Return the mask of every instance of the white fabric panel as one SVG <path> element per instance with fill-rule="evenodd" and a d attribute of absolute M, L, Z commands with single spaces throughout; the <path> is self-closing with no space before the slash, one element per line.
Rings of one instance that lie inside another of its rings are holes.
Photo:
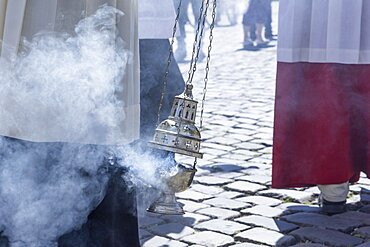
<path fill-rule="evenodd" d="M 349 187 L 349 182 L 344 182 L 346 183 L 338 184 L 318 185 L 318 187 L 321 193 L 321 196 L 326 200 L 332 202 L 339 202 L 346 201 L 347 195 L 348 197 Z"/>
<path fill-rule="evenodd" d="M 8 136 L 31 141 L 40 142 L 71 142 L 97 144 L 123 144 L 131 142 L 139 137 L 140 90 L 138 46 L 138 19 L 137 0 L 17 0 L 0 0 L 0 23 L 4 20 L 3 44 L 2 45 L 1 56 L 8 58 L 17 54 L 19 44 L 22 36 L 29 40 L 37 33 L 46 31 L 65 32 L 72 34 L 75 26 L 80 19 L 89 14 L 94 13 L 99 6 L 106 3 L 123 11 L 125 15 L 121 19 L 117 26 L 118 31 L 117 34 L 121 36 L 125 43 L 125 48 L 131 55 L 122 82 L 123 94 L 116 97 L 124 101 L 124 106 L 120 115 L 126 117 L 115 124 L 110 123 L 108 126 L 119 126 L 108 130 L 108 138 L 104 140 L 92 131 L 86 136 L 71 135 L 65 132 L 65 128 L 60 128 L 51 122 L 48 118 L 40 117 L 29 119 L 24 117 L 31 115 L 26 112 L 22 112 L 22 108 L 8 104 L 7 111 L 13 107 L 12 113 L 14 113 L 13 119 L 20 119 L 23 121 L 11 124 L 12 120 L 6 119 L 6 121 L 0 116 L 0 122 L 9 124 L 0 124 L 0 135 Z M 37 99 L 34 103 L 36 112 L 45 109 L 55 115 L 55 111 L 44 106 L 38 107 Z M 30 129 L 27 124 L 32 122 L 32 126 L 40 126 L 39 130 Z M 9 96 L 8 102 L 12 102 L 11 96 Z M 43 112 L 43 116 L 48 115 Z"/>
<path fill-rule="evenodd" d="M 28 0 L 27 6 L 24 17 L 22 29 L 22 36 L 27 39 L 31 39 L 34 34 L 41 31 L 54 31 L 55 22 L 56 18 L 57 4 L 58 0 Z"/>
<path fill-rule="evenodd" d="M 285 62 L 327 62 L 351 64 L 365 64 L 370 63 L 370 1 L 366 0 L 281 0 L 279 3 L 279 20 L 278 61 Z"/>
<path fill-rule="evenodd" d="M 3 36 L 3 31 L 5 18 L 5 14 L 7 2 L 7 0 L 0 0 L 0 40 L 2 40 Z M 1 44 L 0 46 L 0 53 L 1 51 Z"/>
<path fill-rule="evenodd" d="M 20 40 L 20 37 L 22 29 L 24 14 L 26 4 L 26 0 L 12 0 L 7 2 L 4 25 L 2 49 L 1 50 L 1 57 L 6 58 L 11 58 L 17 52 Z"/>
<path fill-rule="evenodd" d="M 167 39 L 171 37 L 173 32 L 173 27 L 175 23 L 176 15 L 175 9 L 172 0 L 139 0 L 139 39 Z"/>

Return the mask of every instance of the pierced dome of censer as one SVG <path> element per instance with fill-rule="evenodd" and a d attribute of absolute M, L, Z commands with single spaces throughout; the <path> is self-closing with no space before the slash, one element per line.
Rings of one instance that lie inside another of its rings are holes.
<path fill-rule="evenodd" d="M 180 154 L 191 156 L 198 158 L 202 158 L 203 154 L 199 152 L 201 140 L 201 133 L 195 125 L 195 120 L 198 102 L 193 99 L 192 89 L 193 85 L 187 83 L 185 90 L 182 94 L 175 97 L 171 111 L 170 116 L 159 124 L 155 131 L 153 141 L 149 142 L 149 146 L 155 148 L 164 150 Z"/>
<path fill-rule="evenodd" d="M 173 215 L 180 214 L 185 214 L 181 204 L 177 202 L 175 193 L 181 192 L 187 189 L 191 184 L 196 171 L 197 158 L 202 158 L 203 154 L 200 151 L 201 137 L 200 130 L 196 127 L 195 123 L 198 101 L 194 100 L 192 91 L 193 87 L 192 82 L 193 77 L 196 70 L 196 63 L 198 59 L 206 18 L 208 11 L 207 11 L 211 1 L 213 2 L 212 11 L 212 20 L 209 31 L 209 40 L 208 53 L 206 63 L 202 104 L 200 114 L 200 129 L 202 125 L 203 110 L 208 79 L 209 66 L 211 46 L 213 38 L 212 34 L 214 26 L 216 11 L 216 0 L 208 0 L 202 1 L 195 38 L 189 73 L 189 78 L 187 82 L 183 93 L 175 97 L 173 103 L 170 114 L 168 118 L 159 123 L 160 113 L 163 97 L 167 83 L 168 67 L 171 61 L 172 49 L 182 0 L 181 0 L 177 9 L 177 14 L 170 47 L 170 52 L 163 84 L 163 89 L 158 112 L 158 122 L 153 139 L 147 145 L 153 148 L 167 151 L 183 155 L 194 157 L 194 163 L 192 167 L 174 162 L 176 169 L 175 174 L 165 174 L 159 178 L 163 182 L 162 195 L 153 203 L 149 207 L 147 211 L 154 213 Z"/>

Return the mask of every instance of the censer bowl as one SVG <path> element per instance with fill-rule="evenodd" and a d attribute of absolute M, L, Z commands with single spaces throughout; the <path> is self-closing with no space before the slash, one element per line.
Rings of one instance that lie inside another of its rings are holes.
<path fill-rule="evenodd" d="M 177 202 L 175 194 L 184 191 L 189 188 L 193 180 L 195 174 L 197 170 L 194 168 L 187 167 L 181 164 L 177 164 L 178 169 L 176 174 L 171 176 L 162 178 L 165 182 L 165 187 L 161 196 L 152 204 L 150 206 L 147 211 L 154 213 L 170 215 L 178 215 L 185 214 L 181 204 Z"/>

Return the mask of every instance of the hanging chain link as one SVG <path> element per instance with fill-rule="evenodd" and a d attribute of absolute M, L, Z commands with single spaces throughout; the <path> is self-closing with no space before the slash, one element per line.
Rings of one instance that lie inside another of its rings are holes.
<path fill-rule="evenodd" d="M 207 58 L 205 70 L 204 84 L 202 101 L 201 105 L 200 118 L 200 123 L 199 128 L 201 132 L 203 125 L 203 118 L 204 108 L 206 96 L 208 81 L 209 70 L 210 60 L 211 56 L 210 56 L 212 48 L 213 36 L 213 30 L 215 25 L 216 11 L 217 4 L 217 0 L 213 0 L 212 13 L 212 21 L 210 25 L 209 38 L 209 42 L 207 54 Z M 197 158 L 194 159 L 193 169 L 195 169 L 195 168 L 197 164 Z"/>
<path fill-rule="evenodd" d="M 200 13 L 198 18 L 196 31 L 195 35 L 195 39 L 193 45 L 192 55 L 188 73 L 188 78 L 186 84 L 192 84 L 193 78 L 197 67 L 196 67 L 199 56 L 199 54 L 201 50 L 202 38 L 204 33 L 205 23 L 209 5 L 209 0 L 207 0 L 205 5 L 205 1 L 202 1 L 202 3 L 200 9 Z"/>
<path fill-rule="evenodd" d="M 165 68 L 165 72 L 163 80 L 163 84 L 161 94 L 159 106 L 157 116 L 157 121 L 156 126 L 158 126 L 160 122 L 160 118 L 161 112 L 163 105 L 164 96 L 166 92 L 167 88 L 167 82 L 169 71 L 169 67 L 172 61 L 173 47 L 174 42 L 177 29 L 178 20 L 179 20 L 181 6 L 182 4 L 182 0 L 179 0 L 179 4 L 176 11 L 176 16 L 174 25 L 169 49 L 169 53 L 166 66 Z"/>
<path fill-rule="evenodd" d="M 212 48 L 213 36 L 213 30 L 215 25 L 216 11 L 217 4 L 217 0 L 213 0 L 212 15 L 212 21 L 210 26 L 209 43 L 207 55 L 207 62 L 206 62 L 204 82 L 203 95 L 201 106 L 200 117 L 200 130 L 202 130 L 203 124 L 203 118 L 204 108 L 206 96 L 208 80 L 209 71 L 210 67 L 209 68 L 210 60 L 210 56 Z"/>
<path fill-rule="evenodd" d="M 201 49 L 202 39 L 204 32 L 209 4 L 210 0 L 202 1 L 195 35 L 195 39 L 193 45 L 192 55 L 186 85 L 191 85 L 197 68 L 197 64 L 199 56 Z M 177 26 L 181 10 L 182 0 L 179 0 L 179 4 L 177 8 L 175 23 L 173 29 L 169 50 L 169 53 L 165 70 L 161 95 L 157 117 L 157 121 L 156 125 L 158 126 L 160 121 L 160 116 L 163 105 L 164 96 L 166 92 L 167 88 L 167 82 L 169 71 L 169 67 L 172 61 L 173 49 L 174 42 L 177 29 Z M 213 31 L 215 22 L 216 10 L 216 0 L 213 0 L 212 15 L 212 21 L 210 27 L 209 43 L 207 55 L 207 59 L 205 71 L 206 71 L 204 82 L 203 95 L 201 107 L 200 124 L 200 129 L 202 128 L 204 107 L 205 100 L 206 96 L 208 79 L 210 58 L 210 54 L 212 47 L 213 35 Z M 178 126 L 178 130 L 177 136 L 179 135 L 181 123 L 181 115 L 180 117 L 180 126 Z M 194 170 L 197 163 L 197 158 L 195 158 L 194 163 Z M 185 105 L 184 103 L 182 106 L 182 112 L 183 112 Z"/>

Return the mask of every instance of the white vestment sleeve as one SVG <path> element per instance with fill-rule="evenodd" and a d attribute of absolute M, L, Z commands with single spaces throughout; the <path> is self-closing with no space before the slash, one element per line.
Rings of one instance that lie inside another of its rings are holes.
<path fill-rule="evenodd" d="M 358 64 L 370 64 L 370 1 L 364 0 L 279 0 L 279 27 L 278 52 L 277 57 L 279 62 L 304 62 Z"/>
<path fill-rule="evenodd" d="M 9 59 L 13 57 L 17 53 L 22 31 L 23 21 L 26 4 L 26 0 L 12 0 L 7 2 L 6 11 L 4 24 L 3 39 L 2 47 L 1 52 L 1 57 Z"/>

